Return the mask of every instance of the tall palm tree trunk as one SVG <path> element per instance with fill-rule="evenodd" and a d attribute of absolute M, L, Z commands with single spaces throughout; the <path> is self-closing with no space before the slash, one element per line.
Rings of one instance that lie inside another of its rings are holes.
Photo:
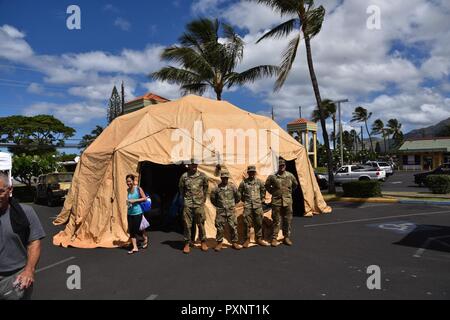
<path fill-rule="evenodd" d="M 386 143 L 386 134 L 384 130 L 383 129 L 382 136 L 383 134 L 384 144 L 384 154 L 387 154 Z"/>
<path fill-rule="evenodd" d="M 336 150 L 336 117 L 334 116 L 332 117 L 333 123 L 333 149 Z"/>
<path fill-rule="evenodd" d="M 304 37 L 306 49 L 307 59 L 310 76 L 316 100 L 319 112 L 320 112 L 320 121 L 322 129 L 323 137 L 327 153 L 328 163 L 329 189 L 328 188 L 329 193 L 335 193 L 336 191 L 334 182 L 333 163 L 333 159 L 332 154 L 330 149 L 329 138 L 326 130 L 325 115 L 324 111 L 321 105 L 322 100 L 321 97 L 318 83 L 314 68 L 310 40 L 309 36 L 304 33 Z"/>

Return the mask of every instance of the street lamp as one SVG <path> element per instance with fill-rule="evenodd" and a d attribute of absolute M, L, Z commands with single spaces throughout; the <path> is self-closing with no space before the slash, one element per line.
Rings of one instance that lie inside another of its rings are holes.
<path fill-rule="evenodd" d="M 341 103 L 349 102 L 349 100 L 347 99 L 340 99 L 342 100 L 338 100 L 332 101 L 332 102 L 337 104 L 338 106 L 339 125 L 340 137 L 340 161 L 342 167 L 344 165 L 343 156 L 343 135 L 342 131 L 341 112 Z"/>

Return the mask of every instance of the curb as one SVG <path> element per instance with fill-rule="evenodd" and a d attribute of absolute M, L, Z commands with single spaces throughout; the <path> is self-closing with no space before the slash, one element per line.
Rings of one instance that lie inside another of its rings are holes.
<path fill-rule="evenodd" d="M 401 204 L 418 204 L 435 205 L 439 205 L 450 206 L 450 201 L 442 201 L 424 200 L 409 200 L 399 199 L 398 203 L 399 202 Z"/>
<path fill-rule="evenodd" d="M 399 203 L 399 199 L 393 198 L 355 198 L 340 197 L 336 198 L 331 198 L 324 201 L 331 202 L 344 202 L 363 203 Z"/>

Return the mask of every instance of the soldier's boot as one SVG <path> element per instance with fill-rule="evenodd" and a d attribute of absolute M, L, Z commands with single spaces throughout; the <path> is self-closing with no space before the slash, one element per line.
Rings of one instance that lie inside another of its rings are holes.
<path fill-rule="evenodd" d="M 189 254 L 190 252 L 190 247 L 189 243 L 186 243 L 183 249 L 183 253 L 185 254 Z"/>
<path fill-rule="evenodd" d="M 201 244 L 201 250 L 205 252 L 208 250 L 208 245 L 207 247 L 206 241 L 203 241 Z"/>
<path fill-rule="evenodd" d="M 235 242 L 236 243 L 232 243 L 234 244 L 232 245 L 234 249 L 238 250 L 242 249 L 242 246 L 239 244 Z"/>
<path fill-rule="evenodd" d="M 285 242 L 283 243 L 289 246 L 292 246 L 293 245 L 292 241 L 288 238 L 286 238 L 288 237 L 284 238 L 283 242 Z"/>
<path fill-rule="evenodd" d="M 277 247 L 279 244 L 277 240 L 275 239 L 274 238 L 271 242 L 271 246 L 273 247 Z"/>
<path fill-rule="evenodd" d="M 243 247 L 244 248 L 248 248 L 250 245 L 250 240 L 248 239 L 244 242 Z"/>
<path fill-rule="evenodd" d="M 222 247 L 222 242 L 218 242 L 218 243 L 214 249 L 217 253 L 218 252 L 221 251 L 221 250 L 223 246 Z"/>
<path fill-rule="evenodd" d="M 257 242 L 258 245 L 266 247 L 270 246 L 270 244 L 266 241 L 262 239 L 258 239 Z"/>

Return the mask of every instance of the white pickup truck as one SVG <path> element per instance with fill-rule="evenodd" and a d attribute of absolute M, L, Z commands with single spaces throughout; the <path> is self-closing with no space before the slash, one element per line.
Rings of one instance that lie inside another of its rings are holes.
<path fill-rule="evenodd" d="M 338 169 L 335 175 L 335 184 L 341 184 L 346 182 L 357 181 L 366 181 L 373 180 L 384 181 L 386 178 L 386 171 L 377 169 L 371 167 L 360 165 L 345 165 Z"/>

